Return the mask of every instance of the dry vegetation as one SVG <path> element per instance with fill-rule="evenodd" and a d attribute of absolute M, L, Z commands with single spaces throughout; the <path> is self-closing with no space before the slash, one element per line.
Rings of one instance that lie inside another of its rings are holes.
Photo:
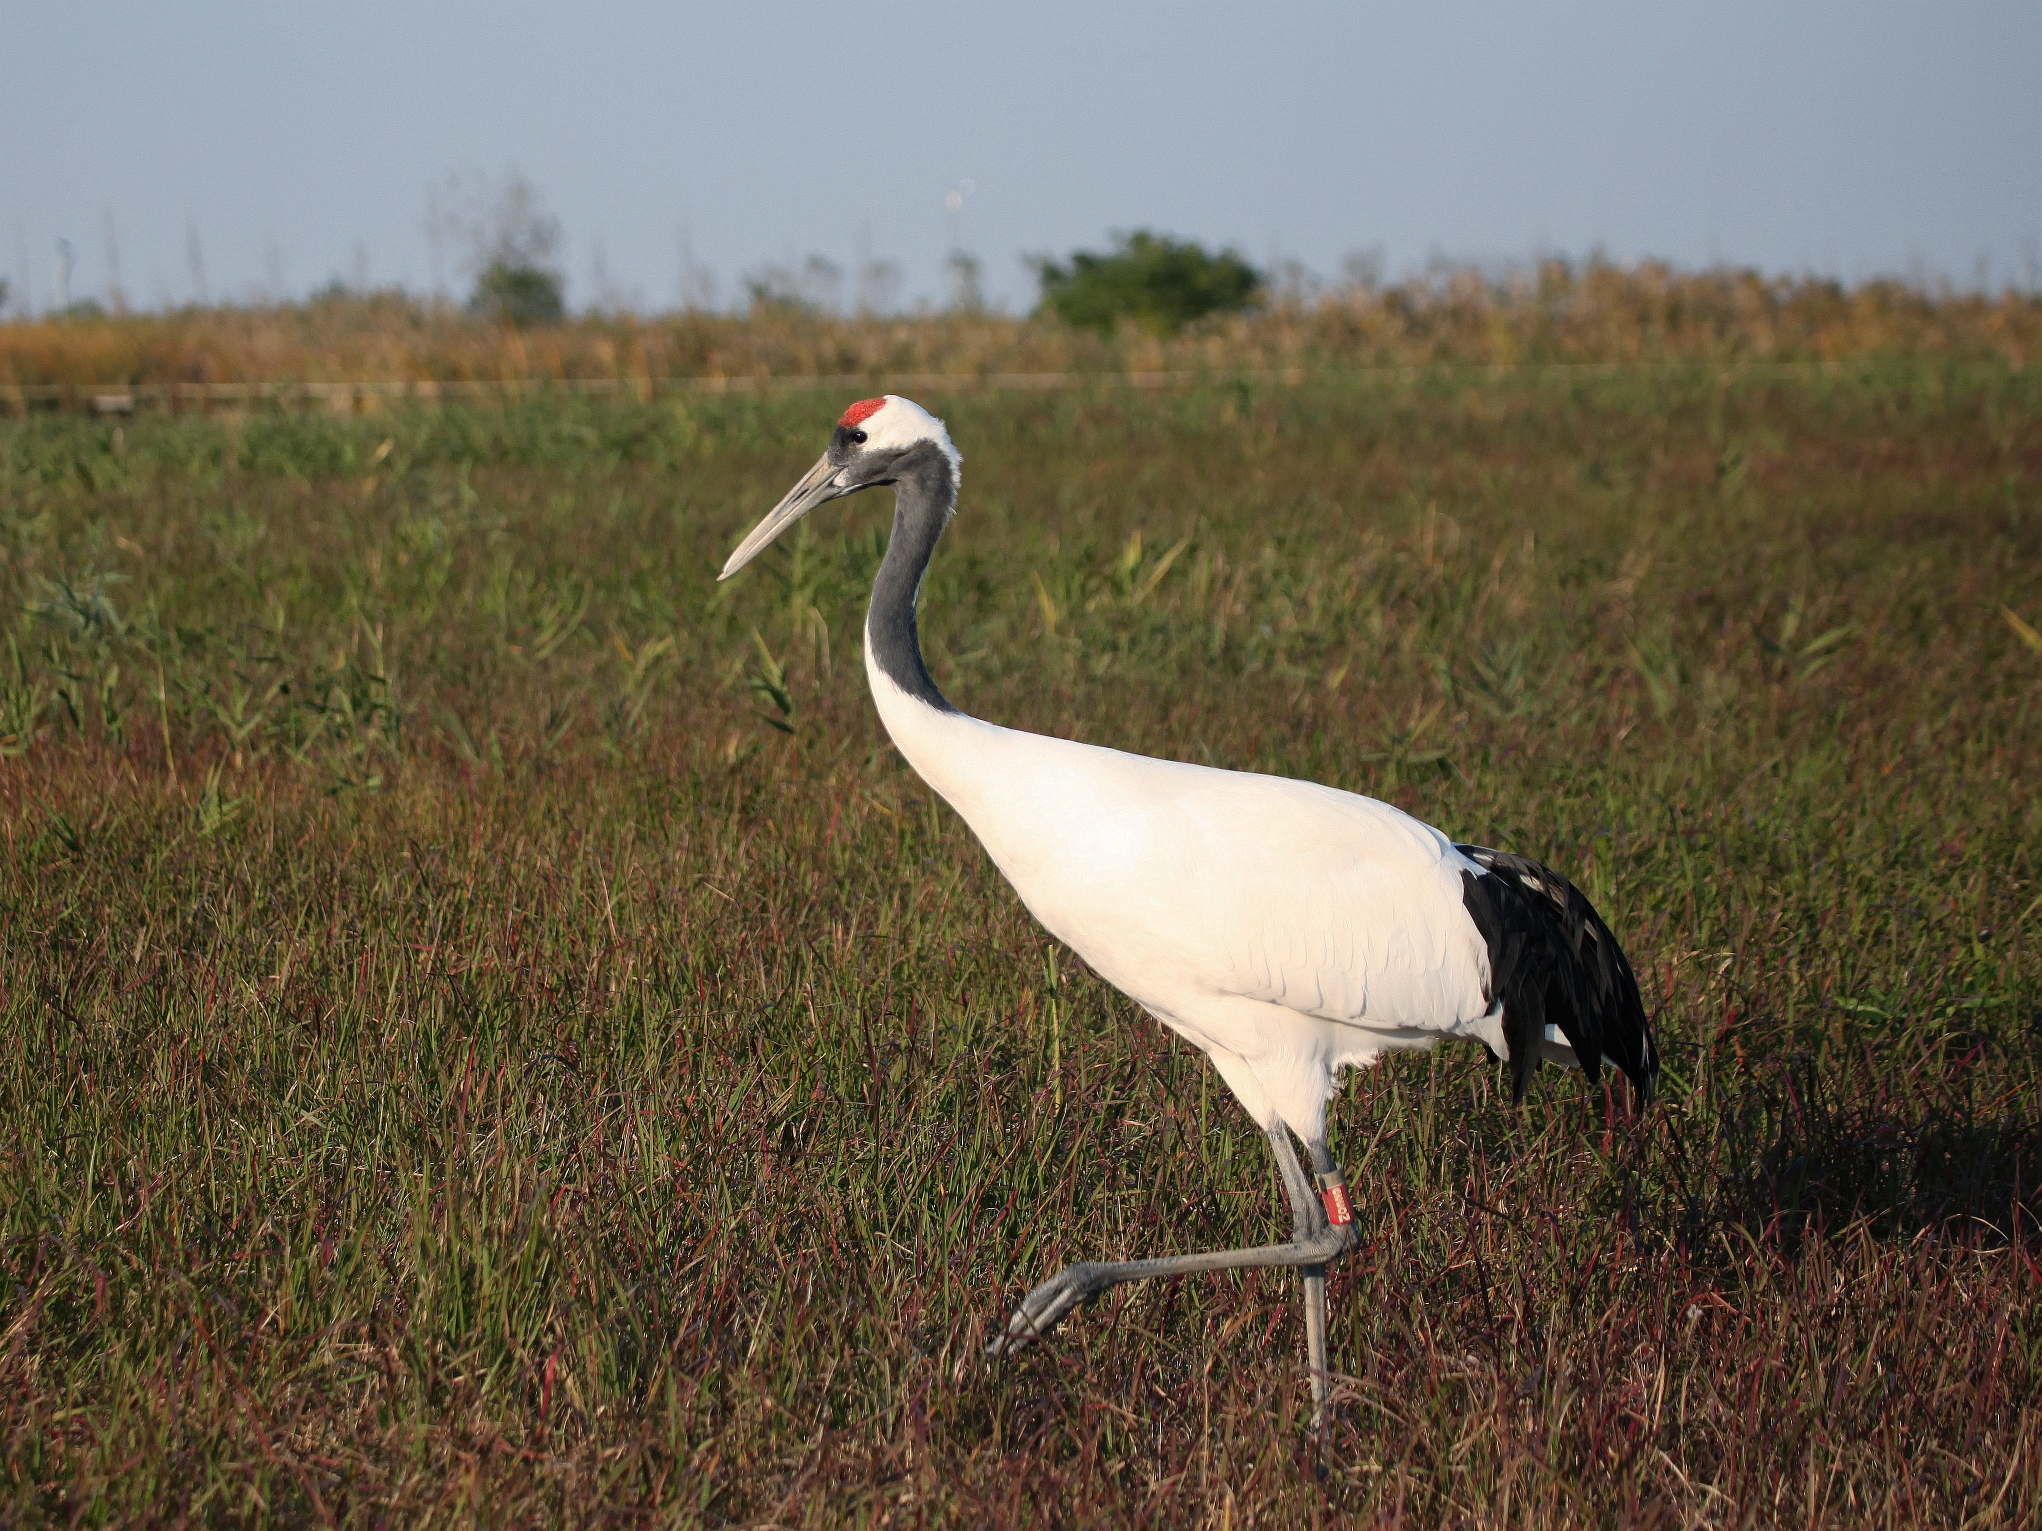
<path fill-rule="evenodd" d="M 1551 1070 L 1513 1111 L 1497 1064 L 1469 1050 L 1400 1059 L 1356 1081 L 1332 1111 L 1363 1234 L 1332 1286 L 1340 1401 L 1323 1455 L 1306 1438 L 1295 1282 L 1272 1273 L 1125 1289 L 1013 1364 L 979 1359 L 1017 1293 L 1066 1258 L 1260 1241 L 1284 1226 L 1264 1147 L 1202 1062 L 1051 948 L 960 827 L 889 751 L 863 695 L 856 627 L 884 525 L 876 496 L 836 510 L 730 587 L 712 581 L 727 546 L 811 458 L 841 397 L 524 404 L 346 418 L 34 419 L 0 429 L 0 1517 L 51 1522 L 925 1525 L 2023 1526 L 2041 1509 L 2042 807 L 2041 388 L 1990 359 L 1845 378 L 1645 375 L 935 397 L 967 454 L 966 501 L 925 592 L 932 665 L 951 696 L 984 716 L 1159 754 L 1308 776 L 1394 798 L 1458 834 L 1540 855 L 1579 878 L 1631 946 L 1669 1051 L 1664 1103 L 1636 1121 Z M 1306 344 L 1392 312 L 1388 301 L 1262 319 L 1185 345 Z M 770 333 L 688 320 L 536 337 L 531 345 L 699 334 L 779 368 Z M 1004 358 L 1042 331 L 951 320 Z"/>
<path fill-rule="evenodd" d="M 1310 296 L 1291 293 L 1255 315 L 1207 320 L 1172 340 L 1127 331 L 1108 340 L 1057 323 L 989 315 L 846 317 L 771 305 L 744 315 L 688 312 L 656 317 L 595 317 L 524 331 L 477 322 L 457 308 L 393 293 L 332 296 L 305 304 L 0 325 L 0 402 L 6 390 L 129 385 L 586 379 L 658 384 L 663 379 L 1305 368 L 1573 363 L 1856 363 L 1903 358 L 2029 365 L 2042 347 L 2042 297 L 1964 294 L 1886 280 L 1847 287 L 1823 278 L 1769 278 L 1747 270 L 1684 272 L 1649 262 L 1631 267 L 1551 261 L 1503 278 L 1450 267 L 1390 285 L 1360 284 Z"/>

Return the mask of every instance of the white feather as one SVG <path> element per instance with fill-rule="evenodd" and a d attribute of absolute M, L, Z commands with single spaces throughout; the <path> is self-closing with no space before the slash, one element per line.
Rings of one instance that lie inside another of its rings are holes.
<path fill-rule="evenodd" d="M 1324 1108 L 1341 1068 L 1369 1063 L 1389 1049 L 1430 1046 L 1442 1037 L 1475 1038 L 1504 1056 L 1500 1009 L 1487 1001 L 1488 953 L 1463 903 L 1463 871 L 1478 871 L 1442 834 L 1388 804 L 1307 782 L 1164 761 L 1021 732 L 931 707 L 905 694 L 873 662 L 868 648 L 867 673 L 881 719 L 906 760 L 964 818 L 1035 917 L 1104 978 L 1207 1053 L 1258 1124 L 1285 1123 L 1309 1141 L 1324 1138 Z"/>
<path fill-rule="evenodd" d="M 888 394 L 881 408 L 858 422 L 858 428 L 867 433 L 866 450 L 903 449 L 925 441 L 934 441 L 950 462 L 954 484 L 961 469 L 962 456 L 949 437 L 943 421 L 912 400 Z"/>

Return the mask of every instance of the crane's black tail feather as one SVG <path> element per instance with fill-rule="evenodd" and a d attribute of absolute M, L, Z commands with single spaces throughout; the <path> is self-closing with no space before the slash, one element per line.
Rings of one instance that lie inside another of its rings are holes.
<path fill-rule="evenodd" d="M 1612 1063 L 1630 1079 L 1643 1104 L 1654 1097 L 1660 1060 L 1633 971 L 1616 938 L 1586 898 L 1563 877 L 1526 858 L 1469 844 L 1455 847 L 1487 874 L 1464 873 L 1464 903 L 1490 951 L 1490 1002 L 1500 1000 L 1515 1101 L 1521 1101 L 1538 1066 L 1548 1021 L 1559 1028 L 1591 1083 L 1599 1078 L 1602 1062 Z"/>

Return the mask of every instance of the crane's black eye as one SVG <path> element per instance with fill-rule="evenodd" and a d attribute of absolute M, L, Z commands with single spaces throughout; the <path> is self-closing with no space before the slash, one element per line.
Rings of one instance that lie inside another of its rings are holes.
<path fill-rule="evenodd" d="M 863 429 L 852 431 L 850 438 L 854 443 L 861 445 L 866 443 L 868 439 L 868 435 Z"/>

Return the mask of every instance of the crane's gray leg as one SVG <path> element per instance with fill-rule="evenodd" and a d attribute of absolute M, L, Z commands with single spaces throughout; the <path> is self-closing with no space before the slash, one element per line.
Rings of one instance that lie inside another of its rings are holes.
<path fill-rule="evenodd" d="M 1308 1379 L 1312 1404 L 1312 1429 L 1322 1429 L 1328 1383 L 1326 1265 L 1312 1264 L 1301 1268 L 1307 1343 Z M 1287 1133 L 1280 1129 L 1271 1134 L 1271 1141 L 1294 1215 L 1294 1242 L 1303 1243 L 1323 1234 L 1331 1220 L 1300 1165 Z M 1316 1171 L 1332 1164 L 1323 1141 L 1308 1145 Z"/>
<path fill-rule="evenodd" d="M 1044 1334 L 1072 1310 L 1114 1286 L 1138 1280 L 1224 1270 L 1267 1267 L 1299 1267 L 1305 1277 L 1307 1332 L 1315 1427 L 1322 1421 L 1327 1373 L 1326 1361 L 1324 1274 L 1326 1262 L 1351 1246 L 1352 1226 L 1343 1182 L 1323 1141 L 1308 1145 L 1321 1188 L 1316 1196 L 1284 1128 L 1277 1125 L 1268 1134 L 1293 1217 L 1293 1238 L 1287 1243 L 1180 1256 L 1109 1262 L 1081 1262 L 1069 1266 L 1028 1293 L 1004 1330 L 988 1346 L 989 1355 L 1013 1354 Z"/>
<path fill-rule="evenodd" d="M 1327 1341 L 1326 1268 L 1321 1265 L 1303 1269 L 1309 1379 L 1313 1409 L 1312 1426 L 1315 1431 L 1323 1429 L 1330 1376 Z M 1332 1226 L 1352 1239 L 1351 1212 L 1343 1177 L 1323 1138 L 1307 1144 L 1319 1194 L 1308 1203 L 1320 1226 Z"/>

